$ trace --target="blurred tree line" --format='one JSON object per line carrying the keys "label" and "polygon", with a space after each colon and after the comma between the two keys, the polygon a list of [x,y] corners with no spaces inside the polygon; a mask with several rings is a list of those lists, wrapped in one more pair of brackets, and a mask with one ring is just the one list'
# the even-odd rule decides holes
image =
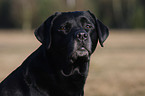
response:
{"label": "blurred tree line", "polygon": [[61,11],[65,11],[84,10],[89,10],[93,12],[98,18],[111,28],[119,28],[117,29],[126,28],[145,28],[145,0],[0,0],[0,28],[4,28],[2,29],[9,28],[29,29],[32,29],[38,27],[47,17],[56,12]]}

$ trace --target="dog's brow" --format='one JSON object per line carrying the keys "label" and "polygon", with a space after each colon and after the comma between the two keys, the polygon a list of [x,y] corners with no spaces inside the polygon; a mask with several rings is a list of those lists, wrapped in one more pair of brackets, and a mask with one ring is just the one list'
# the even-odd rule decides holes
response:
{"label": "dog's brow", "polygon": [[73,23],[73,20],[71,20],[67,21],[62,22],[61,26],[62,25],[66,26],[64,25],[69,24]]}
{"label": "dog's brow", "polygon": [[79,19],[82,23],[91,23],[91,21],[85,16],[80,16]]}

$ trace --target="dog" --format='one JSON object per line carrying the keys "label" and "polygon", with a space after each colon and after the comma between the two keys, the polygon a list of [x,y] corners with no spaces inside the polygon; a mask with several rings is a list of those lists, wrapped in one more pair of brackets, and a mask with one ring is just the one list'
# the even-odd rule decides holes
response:
{"label": "dog", "polygon": [[107,38],[109,34],[109,29],[89,11],[76,11],[74,12],[57,12],[51,16],[42,24],[40,26],[35,32],[36,38],[42,43],[40,47],[34,52],[23,62],[21,66],[11,73],[6,79],[1,82],[0,87],[0,96],[84,96],[84,86],[86,79],[88,75],[90,57],[96,48],[98,41],[102,47],[104,42]]}

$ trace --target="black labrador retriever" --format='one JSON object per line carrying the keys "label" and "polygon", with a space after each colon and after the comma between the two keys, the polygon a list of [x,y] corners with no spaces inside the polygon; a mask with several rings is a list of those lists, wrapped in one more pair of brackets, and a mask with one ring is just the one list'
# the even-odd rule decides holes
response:
{"label": "black labrador retriever", "polygon": [[103,42],[105,41],[109,34],[108,28],[100,21],[89,11],[76,11],[74,12],[58,12],[48,18],[35,32],[36,38],[43,44],[39,48],[26,59],[21,66],[11,73],[5,80],[1,82],[0,87],[0,96],[84,96],[84,85],[88,74],[89,68],[89,63],[91,54],[93,53],[97,45],[98,40],[100,44],[103,48]]}

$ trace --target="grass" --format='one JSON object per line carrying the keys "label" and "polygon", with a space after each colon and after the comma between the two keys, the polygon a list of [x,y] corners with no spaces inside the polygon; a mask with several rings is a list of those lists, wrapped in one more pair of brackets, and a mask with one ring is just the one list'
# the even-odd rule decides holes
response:
{"label": "grass", "polygon": [[[105,47],[101,48],[99,44],[91,58],[90,69],[89,75],[85,86],[85,96],[145,96],[145,43],[145,34],[144,30],[112,30],[110,31],[110,35],[109,37],[105,43]],[[5,30],[1,30],[0,33],[0,82],[9,74],[21,64],[25,59],[30,54],[36,49],[38,48],[40,44],[35,38],[33,34],[25,34],[21,32],[15,31],[17,32],[6,32]]]}

